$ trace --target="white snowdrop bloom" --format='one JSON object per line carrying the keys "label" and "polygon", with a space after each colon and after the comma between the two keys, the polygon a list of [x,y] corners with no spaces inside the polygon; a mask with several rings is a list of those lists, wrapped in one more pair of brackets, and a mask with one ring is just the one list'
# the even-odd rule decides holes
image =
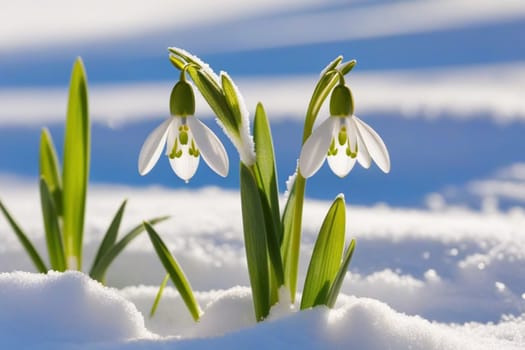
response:
{"label": "white snowdrop bloom", "polygon": [[373,159],[383,172],[388,173],[390,169],[390,160],[388,151],[381,137],[367,124],[353,114],[353,102],[350,90],[346,85],[338,85],[331,94],[330,109],[331,116],[318,127],[312,133],[303,145],[299,160],[299,169],[302,176],[306,178],[310,177],[317,172],[327,158],[332,171],[339,177],[345,177],[358,161],[364,168],[369,168]]}
{"label": "white snowdrop bloom", "polygon": [[179,81],[172,91],[170,104],[171,116],[159,126],[148,136],[143,145],[139,155],[138,168],[140,174],[145,175],[155,166],[166,144],[166,149],[165,153],[175,174],[187,182],[192,178],[198,167],[201,155],[205,162],[218,174],[224,177],[228,175],[229,161],[224,147],[216,135],[204,124],[194,116],[195,105],[192,87],[186,81]]}

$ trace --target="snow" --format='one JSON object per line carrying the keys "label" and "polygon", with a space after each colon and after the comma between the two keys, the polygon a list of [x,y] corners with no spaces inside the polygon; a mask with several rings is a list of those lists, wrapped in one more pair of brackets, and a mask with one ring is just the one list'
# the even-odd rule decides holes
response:
{"label": "snow", "polygon": [[161,337],[153,335],[145,329],[143,316],[125,296],[133,300],[147,296],[152,298],[155,292],[152,288],[137,288],[121,292],[104,286],[77,272],[56,273],[51,271],[48,275],[15,272],[0,274],[1,299],[0,330],[0,343],[2,347],[18,348],[35,346],[52,349],[65,348],[92,349],[162,349],[174,346],[179,349],[230,348],[269,348],[334,349],[352,346],[361,349],[515,349],[524,344],[525,324],[522,319],[508,319],[497,325],[470,324],[465,326],[456,326],[430,322],[418,316],[410,316],[397,312],[386,304],[372,299],[343,296],[334,310],[321,307],[301,312],[278,305],[266,322],[254,325],[249,289],[245,287],[234,287],[228,290],[198,293],[199,302],[207,302],[203,319],[198,324],[191,324],[179,299],[172,290],[164,301],[178,307],[167,310],[162,306],[158,318],[166,322],[172,321],[172,327],[183,332],[177,337]]}
{"label": "snow", "polygon": [[[239,192],[215,188],[195,190],[92,185],[89,196],[85,241],[86,245],[84,265],[88,266],[98,243],[121,199],[125,197],[129,199],[122,230],[130,228],[140,220],[165,214],[174,216],[156,227],[186,272],[204,313],[200,323],[194,323],[175,289],[168,286],[154,319],[147,316],[164,273],[146,236],[138,237],[109,269],[106,288],[77,272],[34,274],[15,270],[35,271],[4,219],[0,219],[0,303],[0,346],[93,349],[160,349],[176,347],[184,349],[289,347],[307,349],[354,347],[360,349],[517,349],[525,347],[525,280],[519,276],[525,276],[525,211],[516,208],[486,212],[443,202],[440,207],[429,209],[402,208],[383,205],[367,206],[348,205],[347,239],[357,238],[357,248],[336,307],[332,310],[321,308],[300,312],[286,301],[286,292],[282,291],[282,303],[274,307],[268,321],[255,325],[242,241]],[[2,198],[41,251],[45,251],[35,181],[0,176]],[[301,287],[315,237],[330,201],[306,200],[299,283]],[[505,178],[519,179],[520,167],[516,164],[500,174]]]}
{"label": "snow", "polygon": [[105,287],[78,272],[57,273],[52,271],[46,275],[23,272],[0,273],[0,348],[15,348],[21,345],[28,345],[42,343],[75,343],[98,342],[111,340],[115,341],[133,338],[147,338],[152,337],[144,325],[144,320],[133,304],[126,300],[115,291]]}

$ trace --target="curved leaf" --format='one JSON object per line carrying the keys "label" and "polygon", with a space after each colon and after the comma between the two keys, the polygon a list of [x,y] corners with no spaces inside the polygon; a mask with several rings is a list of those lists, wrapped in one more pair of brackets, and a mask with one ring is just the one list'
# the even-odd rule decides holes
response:
{"label": "curved leaf", "polygon": [[144,222],[144,225],[157,254],[160,260],[178,291],[195,321],[196,321],[200,318],[201,310],[194,296],[190,285],[183,271],[171,253],[158,234],[148,222]]}
{"label": "curved leaf", "polygon": [[[139,224],[131,230],[119,241],[115,244],[102,256],[97,264],[93,266],[89,274],[91,278],[99,281],[103,281],[107,270],[113,261],[125,248],[130,242],[143,232],[145,228],[143,224]],[[165,217],[160,217],[149,220],[150,224],[154,225],[155,224],[162,221],[167,220],[170,216],[163,216]]]}
{"label": "curved leaf", "polygon": [[93,261],[92,266],[90,273],[93,271],[100,262],[101,258],[113,247],[116,241],[121,222],[127,202],[127,200],[124,200],[117,212],[106,232]]}
{"label": "curved leaf", "polygon": [[308,269],[302,295],[301,305],[301,309],[304,309],[323,304],[327,304],[330,289],[340,267],[344,244],[345,228],[345,217],[346,211],[343,197],[339,195],[333,203],[324,220],[317,239],[314,248]]}
{"label": "curved leaf", "polygon": [[38,272],[43,273],[47,273],[48,269],[40,256],[34,246],[29,239],[16,222],[0,200],[0,209],[3,213],[8,222],[12,228],[14,232],[34,264]]}
{"label": "curved leaf", "polygon": [[334,281],[332,285],[328,294],[327,301],[326,305],[331,308],[335,307],[335,303],[339,294],[344,278],[348,269],[349,264],[352,258],[355,247],[355,241],[353,238],[351,242],[347,248],[344,255],[343,261],[338,271]]}

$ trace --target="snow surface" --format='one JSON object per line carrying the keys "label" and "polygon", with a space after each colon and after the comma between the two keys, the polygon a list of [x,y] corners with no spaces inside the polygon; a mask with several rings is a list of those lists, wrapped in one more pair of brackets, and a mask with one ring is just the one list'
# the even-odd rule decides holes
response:
{"label": "snow surface", "polygon": [[[347,239],[357,238],[357,248],[335,309],[318,308],[301,313],[289,306],[283,290],[283,302],[274,308],[268,320],[258,325],[254,324],[242,239],[239,193],[210,187],[198,191],[165,189],[159,187],[142,189],[124,187],[95,185],[89,193],[86,226],[85,266],[89,266],[93,253],[121,200],[126,196],[129,201],[123,224],[124,231],[143,219],[165,214],[173,215],[172,219],[156,226],[187,274],[205,314],[200,322],[194,323],[175,290],[170,286],[161,301],[157,315],[151,320],[147,315],[164,273],[146,236],[141,236],[117,259],[108,272],[109,289],[76,272],[43,275],[12,271],[34,269],[4,219],[0,219],[0,324],[0,348],[43,348],[152,349],[177,348],[188,349],[221,348],[280,348],[285,347],[311,349],[329,348],[386,349],[521,349],[525,346],[525,212],[519,205],[504,211],[495,207],[479,211],[442,202],[427,209],[396,208],[378,204],[370,207],[352,206],[349,197]],[[2,198],[41,252],[45,251],[35,182],[1,176]],[[301,287],[316,233],[330,204],[326,201],[306,200],[299,287]],[[501,174],[517,179],[520,169],[517,165]]]}

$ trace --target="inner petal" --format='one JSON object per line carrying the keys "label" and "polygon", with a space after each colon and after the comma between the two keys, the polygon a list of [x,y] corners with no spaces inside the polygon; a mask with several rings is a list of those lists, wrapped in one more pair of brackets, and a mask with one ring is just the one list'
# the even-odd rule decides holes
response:
{"label": "inner petal", "polygon": [[[342,118],[340,118],[339,125],[334,131],[334,141],[331,145],[327,158],[328,163],[334,174],[340,177],[345,177],[353,167],[356,161],[356,147],[357,145],[355,131],[352,126],[348,127],[348,123]],[[341,132],[346,135],[344,143],[340,142],[343,137],[341,137]]]}
{"label": "inner petal", "polygon": [[186,123],[186,118],[175,118],[181,120],[169,130],[172,132],[168,135],[168,140],[171,144],[171,148],[169,156],[170,165],[177,176],[187,182],[194,176],[198,167],[200,159],[200,152],[195,141],[191,130]]}

